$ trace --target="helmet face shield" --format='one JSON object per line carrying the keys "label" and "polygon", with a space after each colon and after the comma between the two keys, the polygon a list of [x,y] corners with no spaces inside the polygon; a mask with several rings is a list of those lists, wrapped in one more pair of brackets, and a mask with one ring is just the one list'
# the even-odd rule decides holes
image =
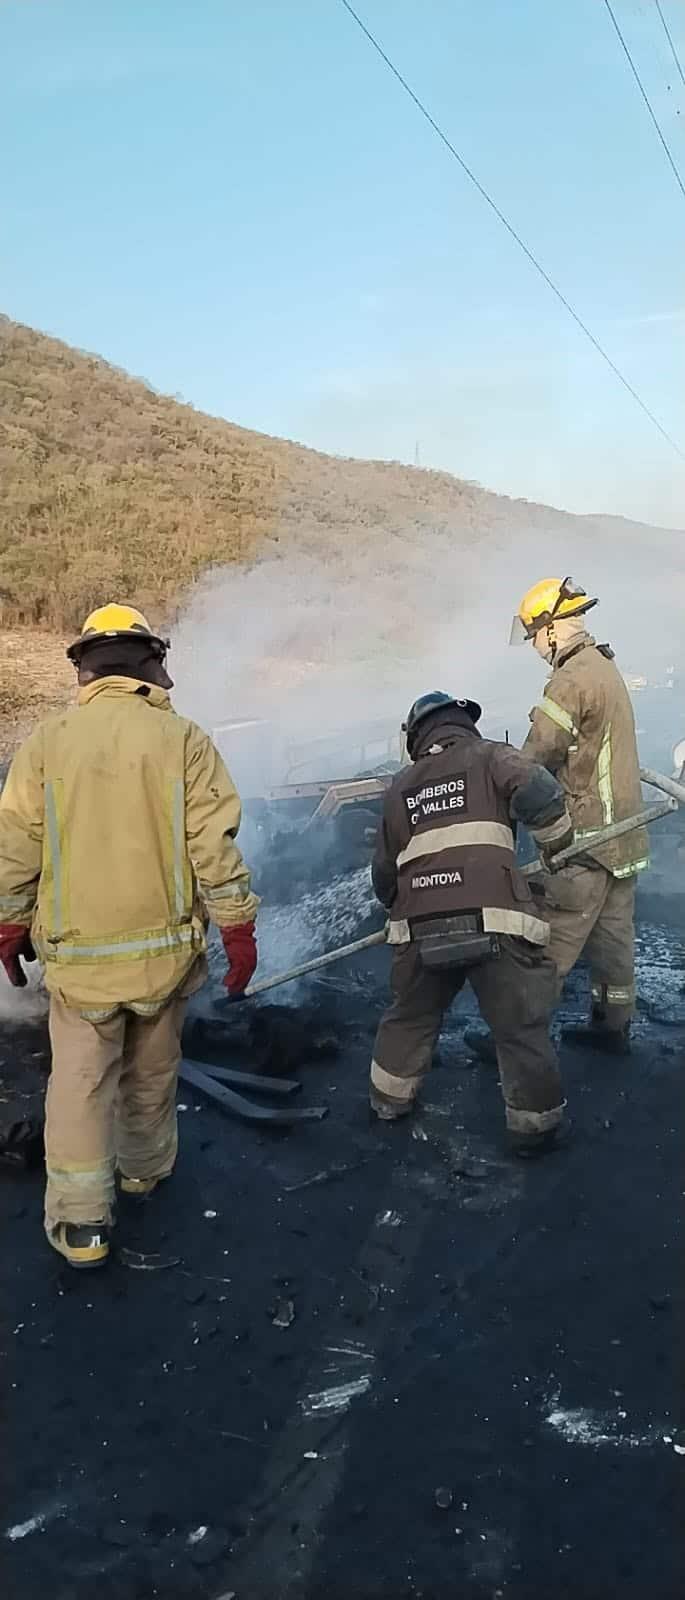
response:
{"label": "helmet face shield", "polygon": [[519,614],[516,612],[512,620],[509,642],[509,646],[517,646],[521,645],[528,640],[531,636]]}

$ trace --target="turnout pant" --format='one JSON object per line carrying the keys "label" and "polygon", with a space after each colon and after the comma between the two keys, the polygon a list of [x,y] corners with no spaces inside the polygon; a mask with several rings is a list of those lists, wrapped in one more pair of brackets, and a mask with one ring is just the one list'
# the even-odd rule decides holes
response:
{"label": "turnout pant", "polygon": [[50,1000],[51,1074],[47,1090],[45,1138],[47,1178],[44,1225],[49,1233],[59,1221],[112,1223],[115,1194],[115,1168],[132,1178],[166,1177],[173,1169],[177,1151],[176,1087],[186,1000],[177,995],[171,998],[160,1012],[146,1019],[124,1009],[108,1020],[96,1024],[85,1020],[53,993]]}
{"label": "turnout pant", "polygon": [[593,1022],[610,1030],[620,1030],[628,1024],[634,1012],[635,994],[634,955],[635,878],[617,879],[600,865],[593,868],[573,864],[556,874],[545,875],[543,917],[550,923],[551,935],[548,951],[559,974],[559,992],[564,979],[583,953],[590,965]]}
{"label": "turnout pant", "polygon": [[549,1020],[555,1003],[557,982],[555,967],[545,951],[513,937],[500,938],[500,955],[471,966],[435,970],[423,966],[417,942],[395,947],[392,972],[393,1002],[381,1020],[376,1038],[371,1073],[373,1098],[399,1110],[414,1100],[422,1080],[430,1068],[433,1052],[446,1010],[468,980],[473,989],[481,1011],[494,1036],[508,1128],[515,1133],[545,1132],[560,1122],[564,1101],[556,1055],[549,1036]]}

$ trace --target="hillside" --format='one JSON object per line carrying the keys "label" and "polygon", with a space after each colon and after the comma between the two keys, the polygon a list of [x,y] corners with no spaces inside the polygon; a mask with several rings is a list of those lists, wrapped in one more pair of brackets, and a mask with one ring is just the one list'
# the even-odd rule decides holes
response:
{"label": "hillside", "polygon": [[[156,622],[171,622],[211,568],[258,562],[279,566],[282,577],[259,591],[261,609],[289,613],[284,561],[317,562],[326,602],[314,617],[297,579],[294,597],[306,608],[313,633],[306,654],[311,663],[343,604],[348,620],[343,650],[358,654],[357,609],[366,604],[368,628],[385,648],[400,649],[417,627],[478,622],[478,606],[488,611],[498,638],[524,580],[558,567],[607,585],[627,580],[631,607],[638,581],[645,600],[651,583],[662,593],[667,572],[682,586],[682,536],[609,517],[579,517],[521,500],[508,499],[441,472],[333,457],[202,414],[94,357],[0,316],[0,623],[4,629],[0,709],[7,744],[44,706],[62,702],[71,684],[63,663],[63,637],[74,630],[91,607],[111,595],[126,596],[151,612]],[[262,641],[266,654],[283,651],[283,631]]]}
{"label": "hillside", "polygon": [[135,595],[141,604],[166,612],[208,566],[251,557],[264,538],[283,538],[305,547],[359,535],[376,542],[382,559],[384,531],[401,529],[405,538],[458,526],[463,542],[521,524],[530,529],[553,516],[556,523],[585,521],[521,501],[510,501],[450,475],[392,464],[338,459],[201,414],[103,362],[5,318],[0,318],[0,466],[3,488],[0,510],[0,594],[3,622],[71,630],[105,591]]}

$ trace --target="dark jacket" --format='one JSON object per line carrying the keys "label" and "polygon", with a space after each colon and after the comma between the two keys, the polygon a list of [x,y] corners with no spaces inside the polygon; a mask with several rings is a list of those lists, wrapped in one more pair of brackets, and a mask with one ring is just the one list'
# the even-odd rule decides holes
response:
{"label": "dark jacket", "polygon": [[639,813],[643,806],[633,710],[627,688],[608,645],[597,646],[591,635],[584,635],[559,656],[538,705],[530,712],[531,728],[523,748],[525,754],[555,773],[562,784],[577,839],[588,839],[587,852],[617,878],[630,877],[649,865],[649,841],[646,829],[637,829],[602,846],[592,847],[592,835],[607,825]]}
{"label": "dark jacket", "polygon": [[541,919],[527,881],[516,868],[513,825],[518,821],[532,829],[539,843],[548,843],[562,836],[570,827],[561,786],[552,775],[511,746],[482,739],[469,719],[450,712],[437,725],[434,718],[417,744],[413,766],[401,770],[388,790],[372,870],[375,893],[390,912],[389,942],[402,943],[420,935],[421,923],[444,917],[475,914],[484,933],[510,934],[541,945],[549,941],[549,925]]}

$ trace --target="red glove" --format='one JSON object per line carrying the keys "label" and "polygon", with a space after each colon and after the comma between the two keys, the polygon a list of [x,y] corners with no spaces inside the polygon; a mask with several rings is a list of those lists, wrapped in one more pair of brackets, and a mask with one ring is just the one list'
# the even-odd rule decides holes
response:
{"label": "red glove", "polygon": [[223,981],[230,997],[241,997],[254,973],[257,963],[257,947],[255,937],[255,921],[240,926],[224,928],[220,930],[225,952],[229,965],[229,970]]}
{"label": "red glove", "polygon": [[27,979],[19,960],[20,957],[29,962],[37,960],[27,927],[19,925],[0,925],[0,961],[4,967],[10,983],[15,987],[24,987],[27,983]]}

